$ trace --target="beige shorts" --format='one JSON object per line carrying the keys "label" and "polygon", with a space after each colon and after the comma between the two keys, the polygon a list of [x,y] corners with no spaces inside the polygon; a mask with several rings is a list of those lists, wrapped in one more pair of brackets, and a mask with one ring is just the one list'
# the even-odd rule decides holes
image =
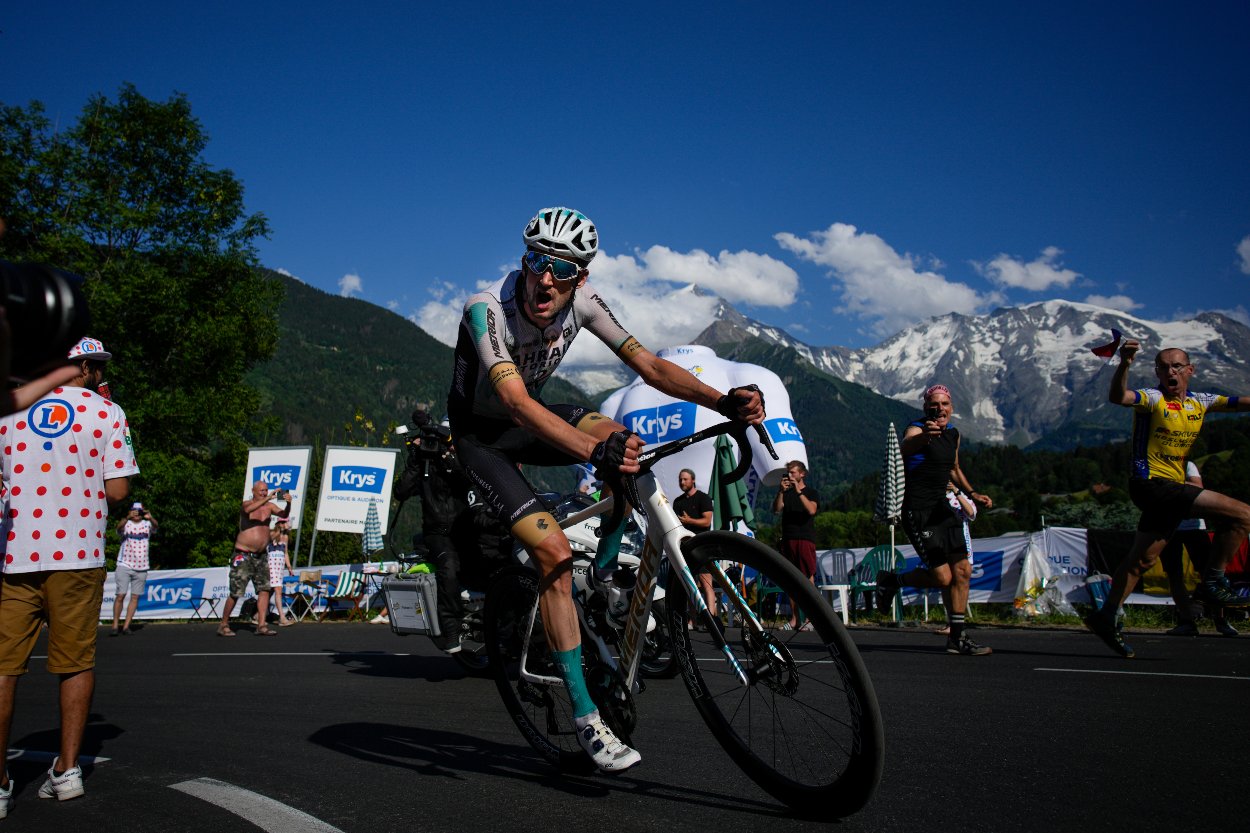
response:
{"label": "beige shorts", "polygon": [[49,630],[46,667],[49,673],[69,674],[91,669],[95,666],[97,632],[106,573],[103,567],[79,570],[58,570],[29,573],[5,574],[0,585],[0,676],[17,676],[25,673],[42,625],[47,622]]}

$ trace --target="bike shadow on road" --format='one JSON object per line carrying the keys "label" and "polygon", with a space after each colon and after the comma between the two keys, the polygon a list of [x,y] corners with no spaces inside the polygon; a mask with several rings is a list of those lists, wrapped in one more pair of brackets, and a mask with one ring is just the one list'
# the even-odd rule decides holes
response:
{"label": "bike shadow on road", "polygon": [[400,655],[384,651],[346,651],[342,652],[327,649],[327,655],[335,665],[343,666],[349,673],[382,678],[419,679],[428,682],[442,682],[461,681],[472,676],[486,678],[486,674],[477,675],[469,672],[449,656]]}
{"label": "bike shadow on road", "polygon": [[436,728],[367,722],[351,722],[324,727],[309,735],[309,741],[330,750],[370,763],[397,767],[425,777],[463,781],[475,776],[496,777],[522,781],[577,797],[595,798],[614,793],[634,794],[652,799],[667,799],[683,807],[693,804],[721,810],[730,809],[762,816],[783,818],[789,815],[783,807],[730,792],[688,788],[638,777],[629,773],[612,776],[583,776],[558,773],[522,744],[507,744]]}
{"label": "bike shadow on road", "polygon": [[[7,762],[11,781],[20,785],[37,787],[44,781],[43,777],[52,764],[52,757],[58,753],[61,735],[59,726],[28,733],[10,743],[10,756],[18,750],[36,755],[20,755]],[[120,737],[125,730],[109,722],[100,714],[92,712],[88,717],[80,750],[80,764],[85,776],[90,776],[95,766],[90,760],[102,756],[106,742]]]}

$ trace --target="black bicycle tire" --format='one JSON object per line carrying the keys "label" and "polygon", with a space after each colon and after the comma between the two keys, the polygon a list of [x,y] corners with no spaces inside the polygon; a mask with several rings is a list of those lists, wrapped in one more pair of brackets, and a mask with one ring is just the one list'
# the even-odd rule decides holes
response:
{"label": "black bicycle tire", "polygon": [[684,627],[687,593],[681,581],[670,580],[667,594],[670,626],[682,676],[699,713],[722,747],[747,775],[768,793],[803,815],[841,818],[863,809],[878,788],[884,768],[884,730],[879,706],[867,669],[846,629],[813,585],[781,555],[756,540],[726,531],[708,531],[682,542],[687,559],[698,564],[712,559],[735,562],[762,571],[782,589],[811,621],[822,645],[828,648],[832,664],[845,688],[840,697],[844,695],[849,748],[846,764],[828,783],[804,784],[779,771],[774,763],[764,759],[742,738],[721,709],[713,689],[707,683],[699,667],[689,632]]}
{"label": "black bicycle tire", "polygon": [[[661,660],[648,660],[645,653],[639,664],[639,671],[644,677],[658,679],[668,679],[677,676],[680,672],[680,667],[672,646],[671,625],[668,618],[665,600],[657,599],[652,602],[651,616],[655,620],[657,629],[661,631],[656,637],[667,642],[667,653]],[[648,635],[649,640],[653,635]]]}
{"label": "black bicycle tire", "polygon": [[[509,655],[509,637],[505,617],[522,615],[518,607],[525,607],[523,612],[527,617],[533,601],[517,606],[517,597],[532,599],[537,593],[539,576],[532,568],[525,566],[512,566],[500,570],[493,578],[486,595],[483,614],[483,626],[491,673],[506,710],[523,737],[541,758],[561,771],[569,773],[586,773],[594,770],[593,761],[579,748],[566,750],[550,740],[544,727],[536,724],[525,710],[511,675],[512,665]],[[567,697],[562,689],[556,696]]]}

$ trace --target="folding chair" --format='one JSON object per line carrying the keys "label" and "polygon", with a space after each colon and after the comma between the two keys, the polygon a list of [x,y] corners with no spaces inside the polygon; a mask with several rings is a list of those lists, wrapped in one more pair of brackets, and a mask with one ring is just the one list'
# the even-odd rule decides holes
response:
{"label": "folding chair", "polygon": [[[197,621],[202,622],[215,621],[219,616],[217,610],[217,606],[220,600],[212,597],[200,597],[190,599],[188,602],[191,611],[191,615],[187,622],[193,622]],[[205,619],[203,615],[203,608],[207,604],[209,619]]]}
{"label": "folding chair", "polygon": [[[852,603],[852,612],[856,608],[855,595],[860,593],[864,598],[867,611],[873,610],[875,592],[877,588],[876,579],[877,572],[881,570],[896,571],[905,564],[905,557],[897,550],[885,544],[869,550],[859,564],[847,573]],[[901,593],[895,596],[893,607],[893,617],[895,622],[901,621]]]}
{"label": "folding chair", "polygon": [[[317,618],[315,612],[318,602],[323,594],[322,570],[314,571],[301,571],[295,581],[296,591],[286,603],[287,610],[296,617],[297,621],[301,621],[311,613]],[[284,600],[287,596],[288,578],[283,584]]]}
{"label": "folding chair", "polygon": [[349,618],[360,611],[360,605],[365,592],[363,571],[351,568],[339,574],[332,587],[328,577],[322,586],[326,589],[322,598],[326,605],[319,613],[314,611],[315,618],[320,621],[330,614],[339,610],[346,610]]}
{"label": "folding chair", "polygon": [[824,559],[818,560],[818,572],[816,576],[817,589],[827,594],[830,605],[834,606],[834,594],[836,593],[840,602],[840,611],[844,624],[850,624],[851,585],[848,578],[854,563],[854,552],[848,549],[835,549],[830,552],[830,568],[828,573],[821,568]]}

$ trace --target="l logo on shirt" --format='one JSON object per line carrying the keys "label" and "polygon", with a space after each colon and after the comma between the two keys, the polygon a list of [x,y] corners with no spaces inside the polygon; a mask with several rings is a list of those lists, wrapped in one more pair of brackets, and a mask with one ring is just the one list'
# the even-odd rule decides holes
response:
{"label": "l logo on shirt", "polygon": [[67,401],[56,399],[45,399],[36,403],[28,413],[28,423],[31,430],[40,436],[51,439],[61,436],[74,425],[74,411]]}

